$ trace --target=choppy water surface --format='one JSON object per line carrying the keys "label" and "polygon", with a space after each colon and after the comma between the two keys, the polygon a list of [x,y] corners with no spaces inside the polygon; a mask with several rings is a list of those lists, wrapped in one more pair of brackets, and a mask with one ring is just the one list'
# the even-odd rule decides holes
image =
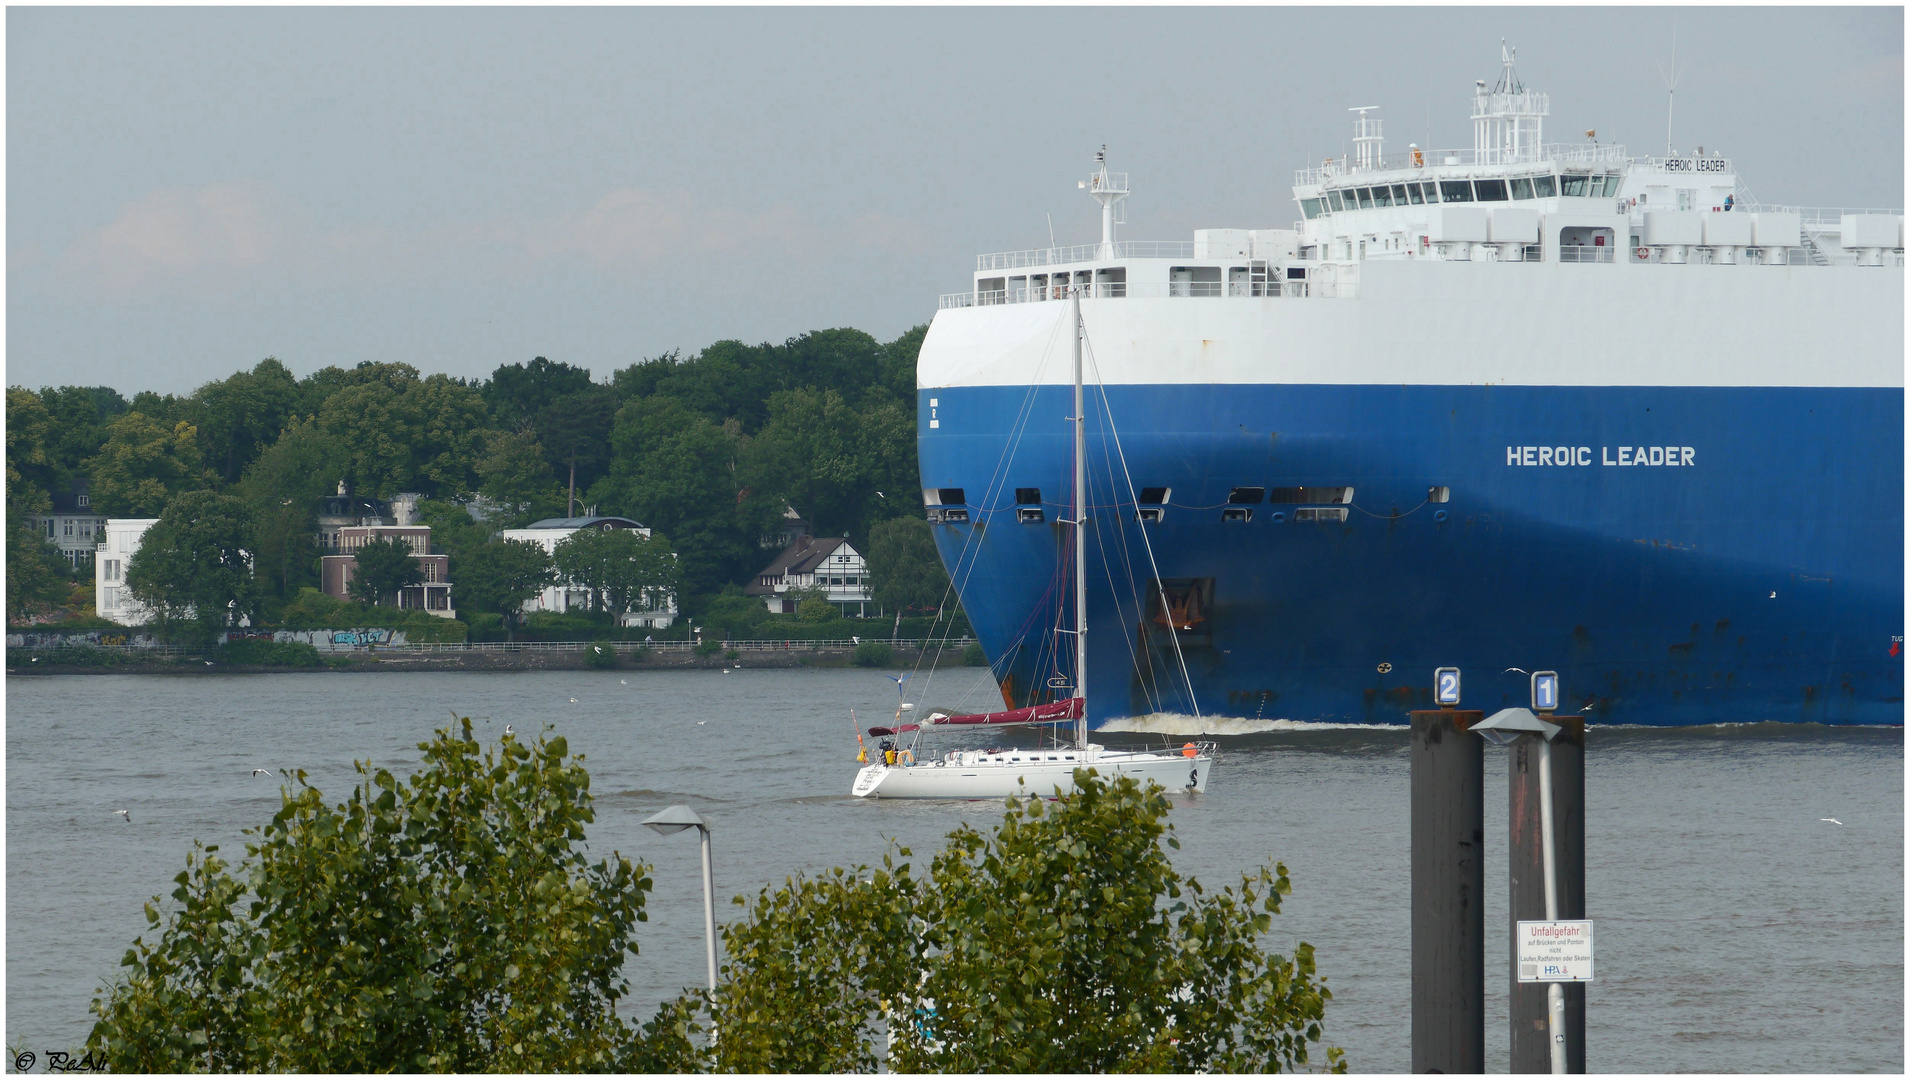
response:
{"label": "choppy water surface", "polygon": [[[143,926],[142,902],[167,891],[195,837],[238,853],[242,829],[265,822],[278,806],[278,781],[250,776],[253,768],[301,767],[334,800],[349,789],[355,757],[405,772],[419,760],[415,745],[458,712],[492,740],[508,722],[527,733],[548,721],[587,757],[600,812],[589,842],[652,862],[656,887],[630,971],[641,1011],[704,977],[697,846],[688,836],[658,837],[639,822],[670,803],[688,802],[713,823],[720,919],[736,911],[720,901],[804,871],[879,859],[892,838],[925,856],[955,824],[998,819],[991,803],[863,803],[846,796],[854,768],[850,707],[867,723],[885,721],[896,703],[892,684],[873,671],[738,671],[15,678],[7,682],[7,1045],[42,1050],[76,1045],[89,1027],[88,1002]],[[1900,1071],[1904,1069],[1903,731],[1760,726],[1690,730],[1592,729],[1587,756],[1588,910],[1598,924],[1598,981],[1588,993],[1588,1057],[1593,1071]],[[1327,1031],[1357,1071],[1405,1071],[1409,1061],[1408,765],[1405,730],[1295,729],[1227,740],[1209,794],[1177,799],[1178,867],[1218,886],[1267,858],[1288,863],[1296,891],[1276,923],[1277,938],[1312,941],[1333,992]],[[1506,1062],[1503,752],[1488,754],[1488,1064]],[[987,703],[985,671],[960,670],[908,696],[925,704]]]}

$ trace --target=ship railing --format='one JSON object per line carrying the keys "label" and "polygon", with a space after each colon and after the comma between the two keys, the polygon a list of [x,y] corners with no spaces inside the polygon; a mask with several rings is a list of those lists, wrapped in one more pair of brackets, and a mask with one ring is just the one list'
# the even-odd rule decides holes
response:
{"label": "ship railing", "polygon": [[1614,263],[1616,248],[1608,246],[1592,246],[1572,245],[1559,247],[1557,261],[1561,263]]}
{"label": "ship railing", "polygon": [[984,254],[977,257],[977,271],[1004,270],[1125,258],[1194,258],[1195,244],[1191,241],[1119,241],[1112,244],[1086,244]]}
{"label": "ship railing", "polygon": [[[1167,298],[1262,298],[1350,297],[1358,294],[1354,283],[1275,279],[1259,281],[1205,282],[1103,283],[1081,287],[1082,299]],[[946,309],[1065,300],[1070,294],[1070,286],[1048,286],[1017,289],[944,294],[939,298],[938,309]]]}
{"label": "ship railing", "polygon": [[1622,144],[1583,143],[1579,144],[1547,144],[1518,151],[1462,149],[1410,150],[1380,156],[1372,167],[1358,168],[1350,161],[1341,160],[1295,171],[1295,185],[1312,185],[1351,175],[1393,171],[1407,171],[1437,166],[1496,166],[1560,162],[1574,164],[1624,165],[1632,161]]}

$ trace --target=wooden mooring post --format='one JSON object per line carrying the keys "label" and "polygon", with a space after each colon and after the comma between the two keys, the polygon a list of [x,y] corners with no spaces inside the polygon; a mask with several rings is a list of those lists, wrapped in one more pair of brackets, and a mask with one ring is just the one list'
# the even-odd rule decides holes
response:
{"label": "wooden mooring post", "polygon": [[[1539,811],[1538,738],[1528,735],[1511,744],[1508,766],[1508,853],[1509,911],[1510,1071],[1516,1073],[1550,1073],[1551,1067],[1546,983],[1522,983],[1518,980],[1516,930],[1519,920],[1545,920],[1544,869]],[[1545,715],[1546,720],[1563,728],[1551,740],[1552,795],[1559,920],[1585,919],[1584,769],[1585,723],[1579,715]],[[1585,983],[1564,983],[1566,1072],[1585,1073]]]}
{"label": "wooden mooring post", "polygon": [[1483,740],[1469,733],[1469,727],[1483,719],[1483,712],[1443,709],[1411,712],[1411,1072],[1481,1074],[1484,1070],[1484,923]]}

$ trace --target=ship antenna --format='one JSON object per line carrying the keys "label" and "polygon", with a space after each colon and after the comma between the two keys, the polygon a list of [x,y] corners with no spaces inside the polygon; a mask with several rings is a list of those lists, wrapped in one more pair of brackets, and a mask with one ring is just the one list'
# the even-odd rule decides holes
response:
{"label": "ship antenna", "polygon": [[1678,79],[1676,64],[1676,26],[1674,18],[1672,30],[1671,66],[1669,70],[1660,64],[1661,77],[1667,86],[1667,128],[1666,159],[1672,158],[1672,129],[1673,109],[1675,102],[1675,89]]}

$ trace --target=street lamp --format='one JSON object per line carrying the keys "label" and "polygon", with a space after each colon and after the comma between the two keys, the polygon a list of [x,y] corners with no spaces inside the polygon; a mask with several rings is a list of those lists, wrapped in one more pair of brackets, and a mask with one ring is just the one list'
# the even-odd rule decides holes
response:
{"label": "street lamp", "polygon": [[[1563,728],[1540,718],[1527,708],[1511,708],[1499,711],[1484,721],[1472,726],[1472,730],[1496,745],[1508,746],[1525,735],[1538,735],[1541,835],[1544,888],[1545,919],[1549,923],[1559,919],[1558,911],[1551,767],[1551,740]],[[1547,987],[1551,1072],[1560,1075],[1567,1072],[1563,984],[1549,980]],[[1548,686],[1536,676],[1533,681],[1535,702],[1556,704],[1556,675],[1546,672],[1552,678]]]}
{"label": "street lamp", "polygon": [[695,812],[685,805],[674,805],[645,820],[644,824],[659,834],[668,835],[690,828],[698,829],[701,840],[702,874],[705,904],[707,973],[710,988],[713,993],[717,987],[716,947],[715,940],[711,843],[711,833],[707,824]]}

